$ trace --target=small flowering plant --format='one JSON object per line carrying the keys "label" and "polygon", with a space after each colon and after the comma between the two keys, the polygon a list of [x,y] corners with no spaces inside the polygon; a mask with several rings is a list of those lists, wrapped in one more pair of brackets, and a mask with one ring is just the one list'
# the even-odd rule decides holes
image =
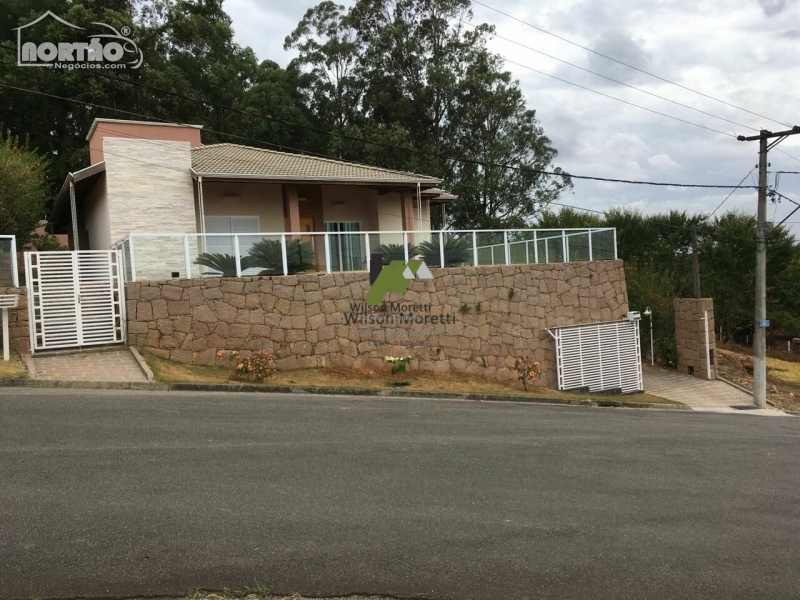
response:
{"label": "small flowering plant", "polygon": [[384,359],[385,362],[391,365],[391,375],[405,374],[412,357],[410,355],[401,357],[386,356]]}
{"label": "small flowering plant", "polygon": [[[274,363],[274,354],[261,350],[254,353],[247,358],[243,358],[238,351],[233,351],[229,354],[229,358],[232,378],[252,382],[260,382],[271,376],[277,370]],[[219,350],[216,355],[218,359],[223,359],[225,354],[224,350]]]}
{"label": "small flowering plant", "polygon": [[529,381],[533,381],[537,379],[541,372],[541,365],[539,361],[536,361],[524,356],[517,356],[515,362],[515,369],[518,375],[518,379],[522,381],[524,389],[527,391],[527,385]]}

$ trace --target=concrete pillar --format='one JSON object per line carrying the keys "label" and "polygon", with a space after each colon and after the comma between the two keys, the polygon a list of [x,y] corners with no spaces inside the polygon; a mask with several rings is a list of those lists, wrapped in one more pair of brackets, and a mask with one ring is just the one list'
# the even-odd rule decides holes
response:
{"label": "concrete pillar", "polygon": [[285,185],[284,188],[285,208],[289,226],[288,231],[293,232],[300,232],[300,224],[299,203],[297,187],[292,185]]}
{"label": "concrete pillar", "polygon": [[[403,231],[411,231],[415,228],[413,207],[414,205],[414,197],[411,191],[403,191],[401,194],[401,202],[403,221]],[[408,234],[408,244],[414,244],[414,234]]]}

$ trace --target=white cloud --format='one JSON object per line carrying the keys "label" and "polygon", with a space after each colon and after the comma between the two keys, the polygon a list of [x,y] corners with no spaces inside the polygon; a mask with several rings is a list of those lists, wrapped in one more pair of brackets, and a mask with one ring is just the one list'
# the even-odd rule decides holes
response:
{"label": "white cloud", "polygon": [[[796,59],[800,4],[790,0],[640,0],[633,4],[627,0],[568,0],[539,7],[520,0],[496,0],[492,5],[519,18],[678,83],[786,123],[800,123],[795,111],[800,90],[800,64]],[[545,131],[559,151],[558,165],[573,173],[625,179],[736,185],[757,162],[757,145],[675,121],[548,78],[510,64],[507,68],[519,79],[530,107],[535,109]],[[776,130],[784,126],[632,70],[537,31],[476,4],[473,23],[492,22],[501,35],[646,90],[734,122],[730,123],[606,81],[500,40],[492,41],[491,48],[511,59],[652,110],[732,134],[748,134],[761,128]],[[665,188],[576,181],[574,191],[564,202],[595,209],[630,204],[648,213],[673,208],[690,212],[711,212],[727,194],[727,190]],[[283,40],[316,0],[298,0],[292,3],[260,0],[228,0],[224,6],[233,19],[237,43],[252,46],[258,57],[286,65],[293,56],[282,49]],[[755,213],[755,197],[743,189],[732,196],[724,205]],[[800,170],[798,162],[774,150],[770,152],[771,170]],[[780,192],[800,195],[800,176],[783,176]],[[800,135],[779,146],[800,159]],[[778,221],[790,211],[787,203],[777,206]]]}
{"label": "white cloud", "polygon": [[679,169],[680,165],[676,162],[667,154],[658,154],[648,158],[647,162],[650,166],[660,170],[672,170]]}

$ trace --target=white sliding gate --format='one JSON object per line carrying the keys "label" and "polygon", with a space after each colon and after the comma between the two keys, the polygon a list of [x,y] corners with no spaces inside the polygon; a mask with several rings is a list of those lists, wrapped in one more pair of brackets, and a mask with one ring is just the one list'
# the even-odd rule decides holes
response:
{"label": "white sliding gate", "polygon": [[558,385],[559,390],[586,388],[591,392],[611,390],[621,390],[623,394],[643,390],[640,348],[639,319],[636,319],[552,328],[547,331],[555,338],[556,346]]}
{"label": "white sliding gate", "polygon": [[120,256],[117,250],[89,251],[25,252],[25,267],[28,295],[31,351],[119,343],[124,342],[126,333],[124,287]]}

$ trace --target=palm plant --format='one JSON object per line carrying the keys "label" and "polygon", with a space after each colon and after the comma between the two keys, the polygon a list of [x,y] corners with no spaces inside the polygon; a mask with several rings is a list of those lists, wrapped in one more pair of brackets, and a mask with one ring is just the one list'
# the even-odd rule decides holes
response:
{"label": "palm plant", "polygon": [[[405,260],[404,246],[401,244],[381,244],[376,249],[382,256],[382,261],[383,265],[387,265],[396,260]],[[418,255],[420,251],[418,246],[409,243],[408,248],[408,256],[411,257]]]}
{"label": "palm plant", "polygon": [[[469,242],[463,238],[446,237],[444,244],[444,266],[456,266],[469,262],[471,254],[471,248]],[[434,240],[422,242],[419,247],[419,254],[428,266],[440,266],[441,258],[440,246],[438,238],[434,238]]]}
{"label": "palm plant", "polygon": [[[250,267],[263,269],[259,275],[274,275],[283,274],[283,260],[281,243],[277,240],[261,240],[250,248],[248,255]],[[291,241],[286,245],[288,274],[315,269],[314,250],[310,243],[296,239]]]}
{"label": "palm plant", "polygon": [[[236,257],[229,254],[217,253],[201,253],[193,263],[203,266],[220,273],[222,277],[233,277],[237,276]],[[250,258],[246,256],[241,258],[241,271],[250,267]]]}

